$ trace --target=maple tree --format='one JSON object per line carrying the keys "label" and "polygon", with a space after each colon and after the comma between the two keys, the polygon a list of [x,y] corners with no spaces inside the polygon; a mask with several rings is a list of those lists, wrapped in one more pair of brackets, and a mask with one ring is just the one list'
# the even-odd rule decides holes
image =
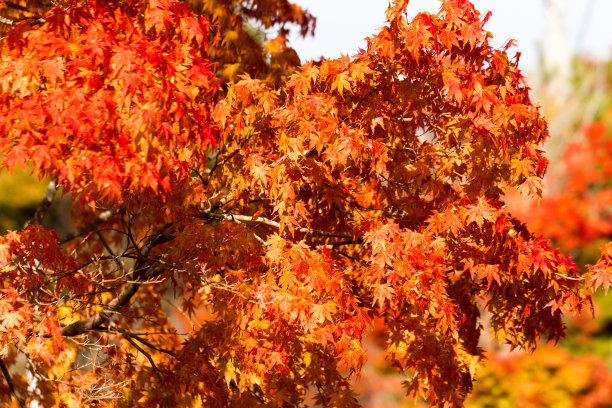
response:
{"label": "maple tree", "polygon": [[[301,65],[286,39],[292,25],[305,35],[314,29],[314,17],[286,0],[218,1],[137,0],[133,1],[68,0],[47,4],[29,1],[4,4],[9,27],[0,45],[0,153],[5,170],[31,165],[34,173],[52,181],[29,224],[0,238],[0,357],[7,390],[0,398],[22,406],[35,400],[40,406],[359,406],[352,382],[367,360],[363,337],[374,321],[381,325],[389,365],[409,374],[405,389],[435,405],[462,406],[483,355],[479,345],[482,311],[490,315],[491,328],[500,342],[532,350],[541,339],[558,340],[564,333],[563,314],[589,306],[576,265],[512,216],[503,204],[504,191],[513,186],[527,195],[539,196],[547,163],[539,146],[547,137],[546,123],[530,100],[522,74],[504,48],[492,48],[484,17],[466,0],[444,0],[438,14],[420,13],[410,24],[403,16],[408,0],[392,1],[387,11],[387,23],[356,56]],[[58,190],[72,196],[72,231],[61,236],[44,226],[43,219]],[[606,286],[612,249],[585,276],[591,288]],[[257,30],[278,30],[275,38],[257,42]],[[187,329],[178,332],[169,316],[180,314]],[[26,359],[26,369],[13,369]]]}

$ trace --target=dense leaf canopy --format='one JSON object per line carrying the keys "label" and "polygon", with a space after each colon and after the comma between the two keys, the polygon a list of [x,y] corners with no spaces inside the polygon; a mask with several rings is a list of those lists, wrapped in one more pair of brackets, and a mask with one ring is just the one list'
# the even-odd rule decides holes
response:
{"label": "dense leaf canopy", "polygon": [[[547,125],[531,101],[516,60],[490,45],[491,34],[483,28],[486,20],[467,0],[444,0],[438,14],[421,13],[410,23],[403,17],[408,0],[394,0],[387,11],[387,23],[356,56],[302,64],[285,40],[292,27],[305,35],[313,31],[314,18],[286,0],[124,1],[57,1],[26,17],[14,17],[0,45],[0,152],[3,168],[31,165],[38,176],[51,178],[48,194],[28,226],[0,237],[0,353],[5,369],[27,358],[28,370],[13,370],[12,393],[45,406],[359,406],[350,384],[367,359],[363,338],[374,320],[382,322],[389,364],[407,374],[406,389],[436,405],[462,406],[483,355],[478,345],[485,313],[498,341],[533,350],[541,339],[558,339],[564,334],[563,314],[589,305],[574,263],[515,219],[504,206],[504,194],[511,186],[526,195],[539,196],[547,163],[539,147],[547,137]],[[72,196],[72,232],[60,237],[40,224],[57,187]],[[589,280],[600,287],[609,261],[605,256]]]}

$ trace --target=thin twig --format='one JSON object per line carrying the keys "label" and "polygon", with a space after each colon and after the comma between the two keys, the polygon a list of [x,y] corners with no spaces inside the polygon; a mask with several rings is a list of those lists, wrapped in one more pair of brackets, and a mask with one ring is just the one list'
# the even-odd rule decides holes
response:
{"label": "thin twig", "polygon": [[568,276],[564,274],[557,272],[554,273],[559,276],[560,276],[565,279],[577,281],[581,281],[585,279],[582,277],[574,277]]}
{"label": "thin twig", "polygon": [[357,239],[353,239],[335,242],[330,244],[325,245],[326,248],[332,250],[339,246],[350,245],[360,244],[363,243],[363,239],[360,235],[360,237],[357,237]]}
{"label": "thin twig", "polygon": [[139,341],[141,343],[155,350],[169,355],[176,358],[177,357],[175,353],[173,351],[153,345],[153,344],[146,340],[142,338],[136,333],[130,332],[121,328],[117,327],[116,330],[124,336],[129,336],[129,337]]}
{"label": "thin twig", "polygon": [[95,262],[113,259],[116,257],[114,256],[105,256],[97,258],[92,258],[84,263],[76,267],[69,271],[63,273],[59,275],[53,277],[51,281],[56,282],[70,275],[75,273],[88,266]]}
{"label": "thin twig", "polygon": [[141,284],[152,277],[158,275],[158,271],[152,269],[152,265],[147,265],[146,259],[153,248],[158,244],[163,243],[159,238],[166,235],[167,230],[174,224],[168,223],[163,226],[153,235],[149,237],[142,248],[134,248],[144,257],[137,260],[132,270],[128,273],[126,281],[128,282],[124,289],[101,310],[88,318],[83,319],[61,328],[62,335],[66,337],[79,335],[88,330],[95,329],[101,326],[104,322],[109,321],[111,315],[119,311],[123,306],[127,304],[138,290]]}
{"label": "thin twig", "polygon": [[335,249],[331,249],[331,251],[345,257],[350,260],[354,262],[361,267],[365,266],[359,261],[359,260],[354,257],[347,254],[341,251]]}
{"label": "thin twig", "polygon": [[134,347],[146,357],[149,361],[164,390],[164,399],[166,407],[170,408],[170,405],[167,388],[164,380],[159,369],[150,355],[141,347],[135,342],[131,338],[131,336],[124,334],[123,337]]}
{"label": "thin twig", "polygon": [[375,86],[367,92],[352,108],[351,111],[351,113],[355,111],[364,101],[376,91],[379,89]]}
{"label": "thin twig", "polygon": [[5,3],[5,5],[9,8],[18,9],[16,10],[24,11],[28,11],[30,10],[26,7],[17,3],[10,1],[6,0]]}
{"label": "thin twig", "polygon": [[252,137],[254,135],[260,132],[251,132],[245,139],[245,140],[241,142],[240,147],[234,150],[234,151],[224,158],[223,158],[221,162],[218,161],[221,152],[217,153],[215,157],[215,162],[213,166],[208,174],[208,178],[204,184],[204,187],[207,187],[211,178],[212,178],[214,171],[218,168],[222,167],[229,161],[239,152],[243,149]]}
{"label": "thin twig", "polygon": [[112,256],[120,271],[125,271],[124,265],[122,263],[119,259],[114,253],[108,244],[99,230],[96,230],[96,234],[109,254]]}
{"label": "thin twig", "polygon": [[100,224],[109,220],[110,218],[118,213],[116,210],[112,209],[111,210],[107,210],[99,214],[94,220],[61,238],[60,241],[61,243],[65,243],[75,238],[84,234],[95,230]]}

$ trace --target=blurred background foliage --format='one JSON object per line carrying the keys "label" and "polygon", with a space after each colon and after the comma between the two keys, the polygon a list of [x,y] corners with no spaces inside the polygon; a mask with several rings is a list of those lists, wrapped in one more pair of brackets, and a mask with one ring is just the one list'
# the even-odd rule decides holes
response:
{"label": "blurred background foliage", "polygon": [[466,404],[466,408],[511,408],[515,407],[528,408],[550,407],[559,408],[579,408],[612,407],[612,374],[601,359],[592,355],[574,355],[563,348],[548,345],[540,348],[533,354],[523,353],[508,355],[494,353],[489,356],[490,360],[480,373],[471,400]]}
{"label": "blurred background foliage", "polygon": [[0,231],[3,235],[8,230],[17,230],[23,227],[24,223],[32,217],[44,194],[48,181],[40,181],[36,176],[32,175],[30,170],[17,167],[12,175],[6,170],[0,171]]}

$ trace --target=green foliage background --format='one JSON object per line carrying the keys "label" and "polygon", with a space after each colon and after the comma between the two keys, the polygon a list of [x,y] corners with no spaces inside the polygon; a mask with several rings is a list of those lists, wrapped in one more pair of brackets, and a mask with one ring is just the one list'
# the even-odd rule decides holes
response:
{"label": "green foliage background", "polygon": [[15,230],[20,229],[29,218],[32,217],[44,193],[47,183],[32,175],[30,169],[15,168],[14,173],[11,175],[7,170],[0,171],[0,232],[4,234],[8,230]]}

